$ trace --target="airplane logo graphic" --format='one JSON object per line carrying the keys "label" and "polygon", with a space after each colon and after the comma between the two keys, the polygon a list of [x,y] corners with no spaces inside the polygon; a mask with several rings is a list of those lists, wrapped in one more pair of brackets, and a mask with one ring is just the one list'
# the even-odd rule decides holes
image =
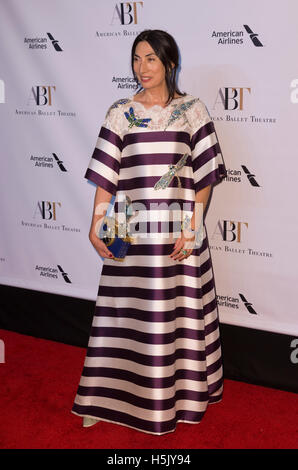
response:
{"label": "airplane logo graphic", "polygon": [[252,186],[256,187],[260,187],[260,186],[257,182],[255,178],[255,175],[251,173],[250,172],[247,168],[246,166],[242,165],[241,166],[243,170],[246,174],[248,179]]}
{"label": "airplane logo graphic", "polygon": [[253,32],[248,25],[244,25],[245,30],[246,30],[250,37],[250,38],[255,46],[258,47],[263,47],[263,45],[258,38],[258,34],[254,33]]}

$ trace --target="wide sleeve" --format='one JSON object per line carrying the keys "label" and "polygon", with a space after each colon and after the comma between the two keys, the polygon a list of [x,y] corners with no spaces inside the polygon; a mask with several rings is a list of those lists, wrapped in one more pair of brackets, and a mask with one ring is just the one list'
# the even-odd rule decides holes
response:
{"label": "wide sleeve", "polygon": [[199,99],[194,108],[191,118],[192,123],[191,148],[192,165],[195,191],[196,193],[208,185],[216,183],[226,176],[226,170],[214,125],[204,104]]}
{"label": "wide sleeve", "polygon": [[85,174],[85,178],[86,178],[107,191],[113,195],[116,194],[118,182],[122,149],[123,143],[121,135],[119,122],[121,122],[121,117],[118,106],[112,105],[107,113],[104,121],[100,129],[95,148],[90,160],[90,162]]}

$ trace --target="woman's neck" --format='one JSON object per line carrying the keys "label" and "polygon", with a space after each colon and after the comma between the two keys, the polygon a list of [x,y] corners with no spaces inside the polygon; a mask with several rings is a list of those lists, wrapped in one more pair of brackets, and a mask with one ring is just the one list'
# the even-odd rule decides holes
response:
{"label": "woman's neck", "polygon": [[161,86],[149,89],[145,89],[139,94],[143,95],[141,96],[140,97],[144,103],[152,105],[157,104],[164,104],[168,101],[169,93],[167,86],[164,84]]}
{"label": "woman's neck", "polygon": [[[144,105],[151,106],[155,105],[155,104],[164,106],[168,101],[169,97],[169,93],[167,89],[161,90],[162,89],[150,90],[146,90],[146,89],[136,95],[135,96],[136,101],[138,101],[144,104]],[[173,98],[176,98],[180,96],[176,92]]]}

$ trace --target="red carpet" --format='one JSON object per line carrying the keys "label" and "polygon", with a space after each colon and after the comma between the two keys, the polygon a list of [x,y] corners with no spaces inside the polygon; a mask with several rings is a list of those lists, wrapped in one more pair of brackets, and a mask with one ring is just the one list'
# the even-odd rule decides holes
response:
{"label": "red carpet", "polygon": [[0,338],[5,342],[5,363],[0,363],[0,400],[1,406],[0,449],[298,449],[298,398],[297,394],[262,387],[225,379],[224,400],[218,404],[210,405],[202,422],[198,424],[179,423],[175,432],[161,436],[153,436],[122,426],[105,422],[101,422],[90,428],[83,428],[81,419],[70,412],[82,370],[85,353],[85,349],[23,335],[0,329]]}

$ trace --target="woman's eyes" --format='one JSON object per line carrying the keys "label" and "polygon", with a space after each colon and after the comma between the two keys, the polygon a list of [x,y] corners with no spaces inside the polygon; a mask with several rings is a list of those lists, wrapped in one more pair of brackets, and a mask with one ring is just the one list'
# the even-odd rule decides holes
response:
{"label": "woman's eyes", "polygon": [[[149,62],[151,62],[155,61],[155,58],[154,57],[150,57],[146,60]],[[138,62],[140,59],[141,58],[135,57],[133,58],[134,62]]]}

